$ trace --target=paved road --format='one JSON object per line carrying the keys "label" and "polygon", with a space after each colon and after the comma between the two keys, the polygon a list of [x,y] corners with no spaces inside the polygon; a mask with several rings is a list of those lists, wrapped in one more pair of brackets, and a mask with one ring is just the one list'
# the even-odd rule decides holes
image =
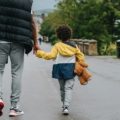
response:
{"label": "paved road", "polygon": [[[86,57],[86,59],[90,66],[89,69],[93,74],[93,75],[92,79],[87,86],[80,86],[80,85],[77,79],[76,80],[73,95],[73,100],[71,104],[70,116],[65,116],[61,115],[61,104],[59,94],[59,88],[57,80],[53,80],[51,77],[51,71],[52,67],[51,67],[54,61],[51,61],[47,62],[47,61],[36,58],[31,54],[27,56],[25,56],[25,66],[23,77],[23,82],[21,102],[22,106],[20,106],[24,109],[25,115],[21,117],[15,118],[9,118],[8,115],[10,102],[9,104],[10,86],[10,64],[7,65],[5,70],[4,79],[4,100],[6,104],[5,108],[4,109],[4,114],[0,119],[1,120],[120,120],[120,60],[119,60],[114,57]],[[50,49],[50,44],[46,44],[42,43],[42,48],[46,50],[46,51]]]}

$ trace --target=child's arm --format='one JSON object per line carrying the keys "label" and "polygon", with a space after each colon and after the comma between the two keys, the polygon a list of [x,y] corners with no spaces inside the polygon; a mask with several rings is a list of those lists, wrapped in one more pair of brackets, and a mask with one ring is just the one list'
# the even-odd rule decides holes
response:
{"label": "child's arm", "polygon": [[84,61],[85,60],[85,56],[84,55],[76,45],[76,55],[77,61]]}
{"label": "child's arm", "polygon": [[83,53],[82,53],[78,47],[75,48],[77,48],[76,57],[76,61],[83,67],[88,67],[88,65],[89,64],[85,63],[85,57]]}
{"label": "child's arm", "polygon": [[46,52],[42,50],[37,50],[37,52],[35,54],[37,57],[47,59],[45,60],[55,59],[57,56],[58,52],[56,46],[54,46],[51,50],[51,52]]}

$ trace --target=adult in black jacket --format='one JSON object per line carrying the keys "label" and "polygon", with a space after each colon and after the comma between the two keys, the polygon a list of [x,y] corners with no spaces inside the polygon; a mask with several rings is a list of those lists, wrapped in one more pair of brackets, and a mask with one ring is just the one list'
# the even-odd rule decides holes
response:
{"label": "adult in black jacket", "polygon": [[34,50],[38,48],[37,38],[36,35],[35,26],[31,13],[31,9],[33,1],[34,0],[0,0],[0,112],[2,115],[2,110],[4,106],[3,98],[2,83],[2,77],[4,70],[5,64],[7,63],[8,59],[8,57],[10,57],[11,63],[11,70],[12,78],[11,91],[12,89],[11,95],[11,99],[10,97],[11,102],[10,113],[9,115],[11,116],[15,116],[23,114],[23,111],[19,110],[19,109],[17,106],[18,103],[20,99],[21,87],[21,78],[23,70],[24,58],[24,53],[28,54],[32,49],[33,45],[34,46]]}

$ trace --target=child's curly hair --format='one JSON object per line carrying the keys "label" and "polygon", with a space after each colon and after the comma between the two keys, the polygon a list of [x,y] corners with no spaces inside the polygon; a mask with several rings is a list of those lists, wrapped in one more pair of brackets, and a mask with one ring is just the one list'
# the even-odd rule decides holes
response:
{"label": "child's curly hair", "polygon": [[65,25],[63,25],[59,26],[56,30],[56,33],[58,38],[63,41],[66,41],[70,39],[72,35],[72,30],[69,26]]}

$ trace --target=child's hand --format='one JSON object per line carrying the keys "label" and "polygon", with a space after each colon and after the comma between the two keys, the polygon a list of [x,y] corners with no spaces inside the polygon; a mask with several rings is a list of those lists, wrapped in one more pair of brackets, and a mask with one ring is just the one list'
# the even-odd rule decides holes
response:
{"label": "child's hand", "polygon": [[41,53],[42,52],[44,52],[40,49],[36,50],[35,49],[34,53],[36,57],[41,58],[42,58]]}
{"label": "child's hand", "polygon": [[34,54],[38,51],[36,50],[41,50],[38,44],[35,44],[33,47],[33,54]]}
{"label": "child's hand", "polygon": [[84,62],[86,61],[81,61],[83,60],[79,61],[79,64],[83,67],[88,67],[88,64]]}

